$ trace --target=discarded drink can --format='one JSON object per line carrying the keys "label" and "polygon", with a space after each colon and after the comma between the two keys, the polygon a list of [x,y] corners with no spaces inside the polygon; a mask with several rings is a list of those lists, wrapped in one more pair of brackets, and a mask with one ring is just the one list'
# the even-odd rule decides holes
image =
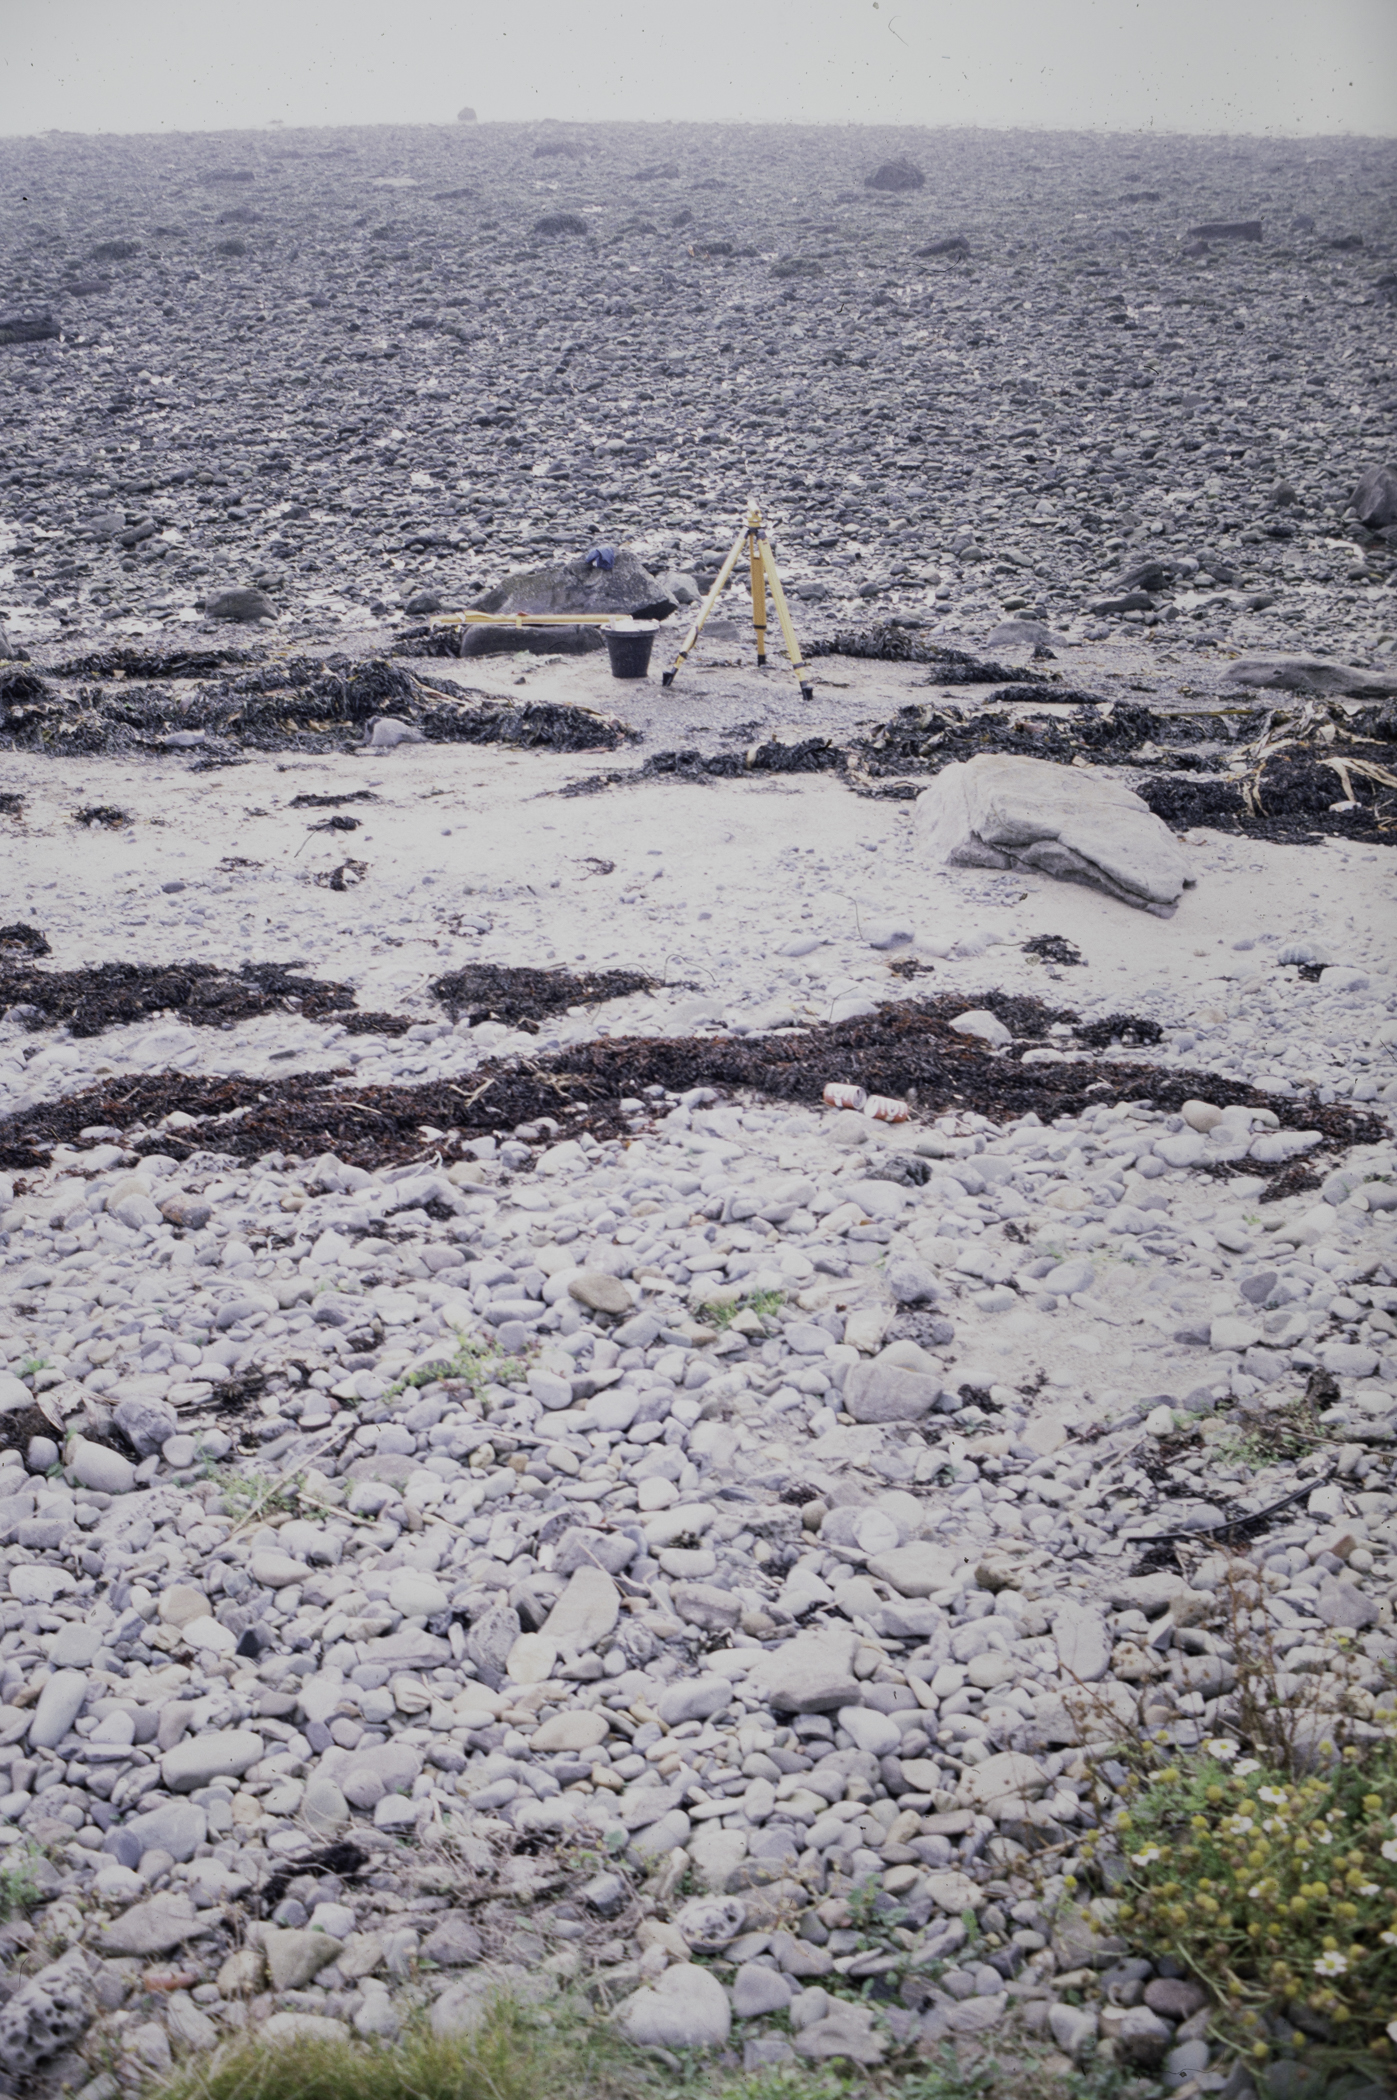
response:
{"label": "discarded drink can", "polygon": [[909,1121],[910,1111],[907,1102],[895,1098],[875,1095],[868,1097],[862,1112],[869,1118],[891,1123]]}
{"label": "discarded drink can", "polygon": [[865,1090],[855,1084],[830,1082],[823,1090],[823,1100],[826,1105],[837,1108],[858,1110],[863,1108],[868,1098]]}

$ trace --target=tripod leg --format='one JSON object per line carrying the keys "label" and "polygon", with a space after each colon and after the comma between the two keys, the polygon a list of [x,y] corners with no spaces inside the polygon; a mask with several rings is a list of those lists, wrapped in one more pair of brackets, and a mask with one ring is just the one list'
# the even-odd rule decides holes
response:
{"label": "tripod leg", "polygon": [[672,667],[662,674],[662,685],[667,688],[673,684],[676,676],[694,647],[707,619],[733,572],[747,536],[747,527],[743,527],[724,561],[710,589],[701,604]]}
{"label": "tripod leg", "polygon": [[813,690],[794,629],[781,581],[770,548],[764,550],[765,569],[787,653],[798,678],[802,697],[807,700],[813,699]]}
{"label": "tripod leg", "polygon": [[757,667],[766,667],[766,634],[767,622],[764,536],[755,528],[749,531],[749,558],[753,623],[756,635]]}

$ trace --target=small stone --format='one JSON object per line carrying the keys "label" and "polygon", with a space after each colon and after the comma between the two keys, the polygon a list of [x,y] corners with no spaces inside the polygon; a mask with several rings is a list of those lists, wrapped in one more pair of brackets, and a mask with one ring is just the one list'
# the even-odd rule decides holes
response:
{"label": "small stone", "polygon": [[249,1730],[230,1729],[213,1731],[192,1737],[166,1752],[160,1765],[165,1786],[171,1793],[189,1793],[221,1777],[240,1776],[264,1755],[264,1745],[261,1736]]}
{"label": "small stone", "polygon": [[460,1967],[477,1963],[482,1959],[483,1947],[479,1932],[466,1913],[448,1913],[436,1923],[421,1947],[422,1956],[442,1967]]}
{"label": "small stone", "polygon": [[958,1916],[968,1909],[979,1909],[985,1901],[984,1890],[967,1875],[955,1870],[938,1870],[930,1873],[924,1878],[923,1889],[937,1908],[954,1916]]}
{"label": "small stone", "polygon": [[157,2020],[142,2023],[127,2031],[123,2038],[125,2049],[147,2070],[161,2077],[172,2069],[173,2057],[168,2036],[164,2027]]}
{"label": "small stone", "polygon": [[748,2019],[787,2010],[794,1994],[791,1984],[782,1973],[755,1962],[743,1963],[737,1970],[731,1987],[732,2009],[738,2019]]}
{"label": "small stone", "polygon": [[208,1820],[204,1808],[190,1801],[179,1800],[164,1802],[123,1824],[120,1828],[137,1842],[141,1855],[153,1849],[168,1852],[173,1860],[180,1863],[190,1861],[208,1836]]}
{"label": "small stone", "polygon": [[530,1738],[530,1747],[536,1754],[569,1751],[579,1752],[594,1748],[603,1742],[609,1732],[609,1721],[603,1713],[581,1709],[565,1709],[544,1722]]}
{"label": "small stone", "polygon": [[1146,1984],[1143,1993],[1145,2006],[1162,2018],[1177,2021],[1189,2018],[1209,2003],[1208,1995],[1202,1986],[1190,1979],[1179,1977],[1154,1977]]}
{"label": "small stone", "polygon": [[265,1970],[261,1947],[249,1946],[234,1950],[220,1966],[216,1981],[221,1996],[226,2000],[252,1994],[260,1988]]}
{"label": "small stone", "polygon": [[159,1451],[178,1428],[178,1419],[175,1409],[166,1402],[145,1396],[130,1396],[120,1400],[114,1411],[114,1421],[143,1458]]}
{"label": "small stone", "polygon": [[860,1706],[840,1709],[838,1717],[840,1726],[851,1736],[857,1748],[878,1757],[895,1752],[901,1741],[901,1731],[892,1718],[873,1709]]}
{"label": "small stone", "polygon": [[205,2053],[217,2048],[219,2031],[213,2021],[196,2005],[188,1992],[173,1992],[167,2001],[166,2021],[171,2040],[184,2047]]}
{"label": "small stone", "polygon": [[1316,1601],[1316,1608],[1321,1621],[1328,1627],[1339,1630],[1356,1631],[1364,1630],[1376,1624],[1379,1617],[1379,1606],[1377,1600],[1363,1592],[1356,1584],[1328,1577],[1321,1580]]}
{"label": "small stone", "polygon": [[1081,1683],[1093,1683],[1104,1677],[1110,1665],[1112,1638],[1100,1613],[1078,1606],[1068,1606],[1059,1611],[1052,1623],[1052,1631],[1062,1669]]}
{"label": "small stone", "polygon": [[707,1632],[718,1633],[736,1628],[741,1615],[741,1600],[731,1592],[700,1582],[681,1582],[674,1585],[672,1592],[675,1609],[682,1620]]}
{"label": "small stone", "polygon": [[625,1881],[611,1872],[596,1876],[579,1890],[580,1899],[601,1916],[612,1916],[625,1904],[629,1893]]}
{"label": "small stone", "polygon": [[1210,2057],[1208,2043],[1200,2038],[1183,2042],[1168,2052],[1163,2065],[1163,2078],[1166,2086],[1171,2087],[1182,2084],[1207,2069]]}
{"label": "small stone", "polygon": [[615,1628],[620,1612],[620,1594],[611,1578],[599,1568],[580,1566],[571,1576],[567,1588],[552,1609],[541,1630],[545,1636],[559,1645],[570,1645],[582,1651],[594,1648]]}
{"label": "small stone", "polygon": [[876,1580],[886,1583],[904,1597],[924,1598],[950,1586],[963,1564],[963,1557],[954,1550],[925,1541],[915,1540],[871,1558],[868,1563],[868,1574]]}
{"label": "small stone", "polygon": [[845,2059],[869,2068],[879,2064],[887,2051],[887,2038],[875,2029],[873,2011],[868,2007],[842,2004],[822,2018],[806,2025],[795,2035],[794,2048],[800,2056],[817,2061]]}
{"label": "small stone", "polygon": [[1099,2030],[1098,2015],[1092,2010],[1057,2002],[1049,2008],[1048,2023],[1054,2040],[1063,2053],[1074,2061],[1080,2061],[1097,2040]]}
{"label": "small stone", "polygon": [[631,1294],[621,1279],[599,1271],[583,1270],[569,1280],[568,1291],[570,1296],[590,1310],[616,1316],[629,1313],[632,1307]]}
{"label": "small stone", "polygon": [[191,1584],[177,1582],[162,1592],[158,1601],[158,1616],[162,1624],[180,1629],[191,1621],[210,1614],[210,1600],[203,1590]]}
{"label": "small stone", "polygon": [[665,1970],[652,1986],[642,1989],[618,2006],[613,2018],[630,2041],[642,2046],[703,2049],[722,2046],[728,2040],[733,2012],[726,1992],[711,1971],[691,1963],[678,1963]]}
{"label": "small stone", "polygon": [[868,1423],[922,1419],[935,1408],[941,1392],[941,1379],[897,1367],[880,1358],[851,1365],[846,1376],[843,1394],[845,1411],[857,1422]]}
{"label": "small stone", "polygon": [[100,1937],[101,1950],[108,1955],[146,1958],[170,1952],[222,1919],[219,1912],[197,1913],[187,1895],[168,1893],[157,1895],[145,1903],[136,1905],[106,1927]]}
{"label": "small stone", "polygon": [[989,1010],[969,1010],[952,1019],[949,1025],[959,1033],[984,1042],[995,1048],[1006,1046],[1013,1041],[1012,1032]]}
{"label": "small stone", "polygon": [[352,1821],[349,1806],[342,1791],[333,1779],[318,1770],[307,1781],[301,1805],[301,1816],[314,1836],[329,1839],[340,1835]]}
{"label": "small stone", "polygon": [[294,2042],[337,2043],[349,2040],[350,2030],[346,2022],[331,2017],[309,2013],[281,2011],[268,2017],[255,2029],[259,2044],[281,2045]]}
{"label": "small stone", "polygon": [[135,1477],[135,1467],[133,1463],[108,1447],[78,1435],[69,1438],[66,1456],[77,1484],[95,1491],[113,1494],[125,1494],[131,1491]]}
{"label": "small stone", "polygon": [[433,1575],[414,1569],[400,1569],[393,1572],[389,1579],[388,1601],[392,1609],[406,1617],[435,1617],[450,1610],[450,1599],[440,1583]]}
{"label": "small stone", "polygon": [[511,1653],[522,1631],[522,1625],[517,1611],[509,1604],[501,1603],[491,1607],[472,1622],[466,1641],[466,1654],[479,1670],[488,1674],[494,1682],[504,1674]]}
{"label": "small stone", "polygon": [[273,1590],[303,1584],[311,1574],[310,1566],[278,1550],[267,1550],[253,1553],[248,1564],[248,1570],[254,1582]]}
{"label": "small stone", "polygon": [[1140,2069],[1151,2070],[1157,2068],[1173,2039],[1173,2028],[1146,2005],[1138,2005],[1123,2011],[1112,2028],[1118,2060]]}
{"label": "small stone", "polygon": [[967,1768],[962,1782],[963,1792],[976,1808],[998,1817],[1021,1810],[1027,1802],[1037,1798],[1048,1784],[1036,1760],[1023,1752],[1005,1750]]}
{"label": "small stone", "polygon": [[705,1720],[722,1711],[731,1703],[733,1692],[731,1680],[714,1674],[679,1680],[666,1687],[655,1703],[655,1710],[660,1720],[669,1728],[677,1727],[688,1721]]}
{"label": "small stone", "polygon": [[853,1675],[853,1654],[858,1641],[853,1631],[831,1627],[796,1638],[764,1652],[748,1681],[776,1711],[800,1713],[827,1712],[862,1702],[862,1687]]}
{"label": "small stone", "polygon": [[272,1988],[277,1991],[302,1989],[324,1967],[336,1959],[340,1951],[339,1942],[326,1933],[308,1930],[270,1927],[264,1932],[263,1951]]}
{"label": "small stone", "polygon": [[52,1749],[67,1735],[87,1696],[88,1678],[84,1672],[76,1670],[59,1670],[47,1679],[42,1688],[28,1732],[29,1746],[38,1749]]}

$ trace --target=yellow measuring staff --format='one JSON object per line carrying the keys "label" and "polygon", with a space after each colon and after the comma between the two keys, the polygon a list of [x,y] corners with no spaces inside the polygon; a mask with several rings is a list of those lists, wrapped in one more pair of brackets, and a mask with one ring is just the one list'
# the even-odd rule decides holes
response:
{"label": "yellow measuring staff", "polygon": [[779,574],[756,500],[749,501],[746,520],[707,594],[672,667],[663,674],[662,685],[670,687],[694,647],[715,604],[731,577],[740,557],[746,551],[749,567],[753,623],[756,635],[758,667],[766,665],[766,595],[769,588],[788,657],[797,676],[803,699],[813,699],[813,689],[793,626]]}

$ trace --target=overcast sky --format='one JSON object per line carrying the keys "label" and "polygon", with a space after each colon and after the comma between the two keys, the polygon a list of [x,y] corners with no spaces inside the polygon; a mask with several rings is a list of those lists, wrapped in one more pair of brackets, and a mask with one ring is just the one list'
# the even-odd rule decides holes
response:
{"label": "overcast sky", "polygon": [[0,134],[33,134],[49,129],[132,132],[452,120],[466,102],[487,122],[537,119],[834,122],[1292,134],[1397,133],[1397,0],[703,0],[695,8],[648,0],[377,0],[245,0],[219,8],[178,0],[0,0]]}

